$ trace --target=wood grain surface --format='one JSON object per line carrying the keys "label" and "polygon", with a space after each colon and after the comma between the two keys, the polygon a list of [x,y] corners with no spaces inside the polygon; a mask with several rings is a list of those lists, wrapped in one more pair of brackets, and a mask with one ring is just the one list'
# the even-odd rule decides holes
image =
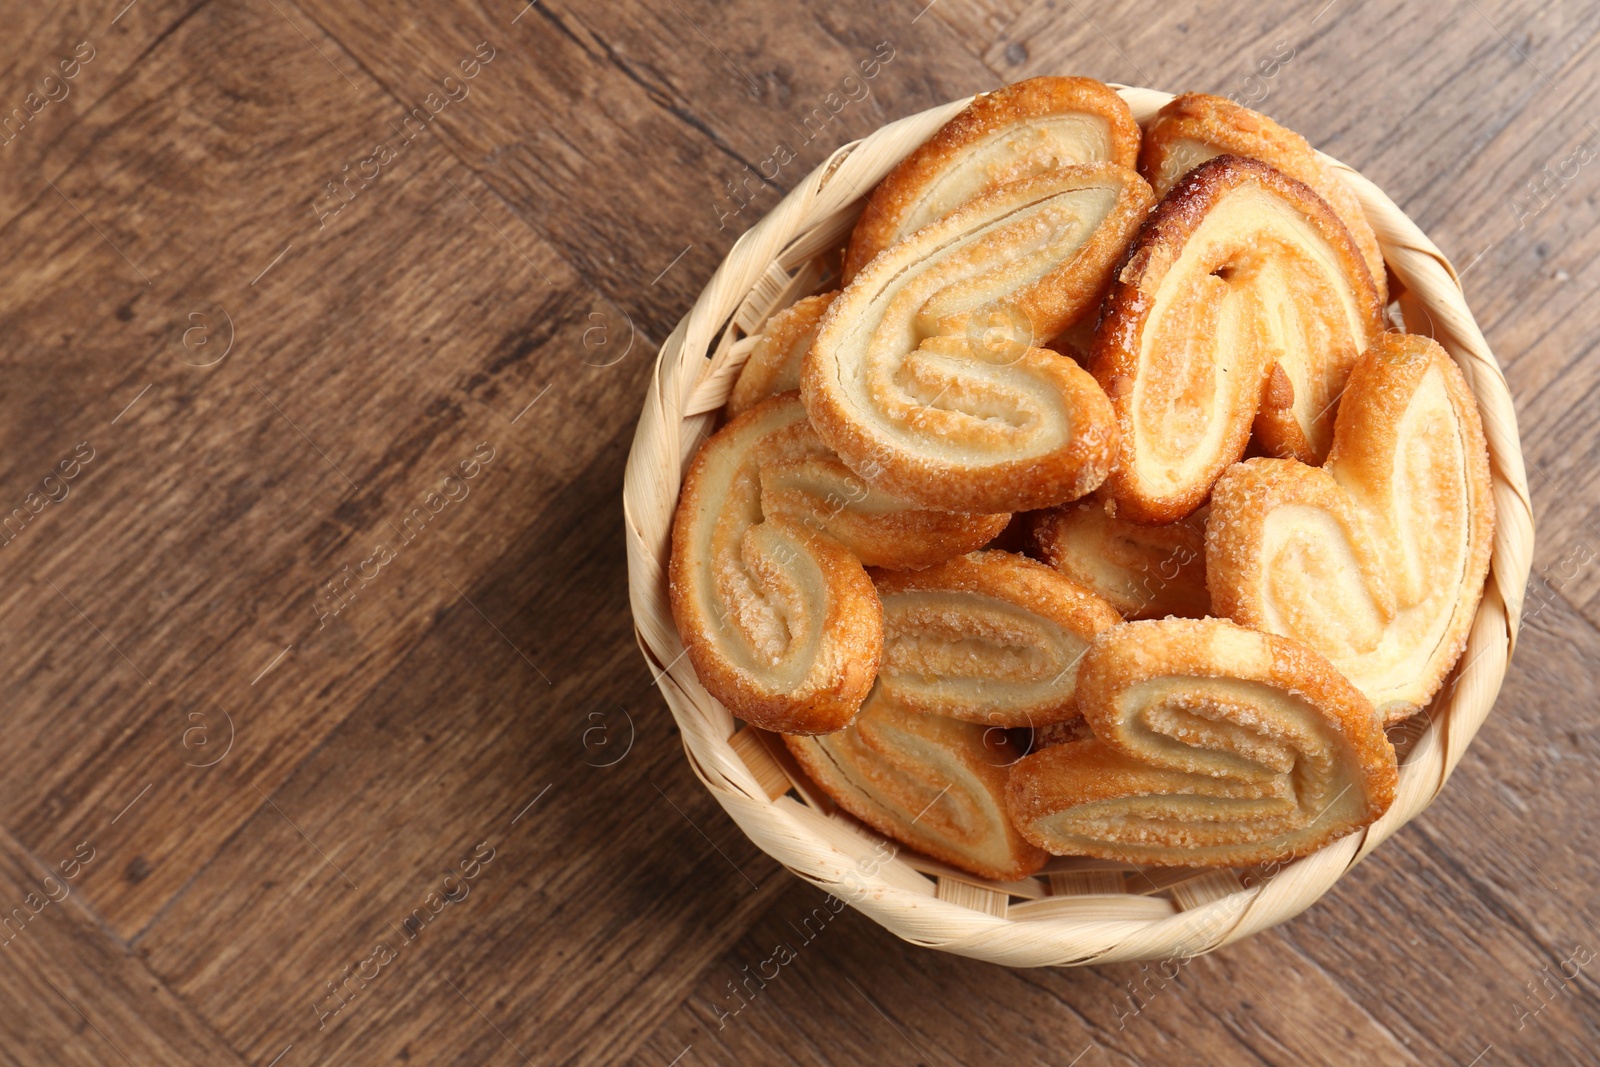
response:
{"label": "wood grain surface", "polygon": [[[0,654],[6,771],[0,779],[0,1063],[9,1064],[1029,1064],[1547,1064],[1600,1062],[1596,666],[1600,661],[1600,6],[1531,0],[1092,3],[1082,0],[878,0],[846,4],[692,0],[448,0],[423,6],[338,0],[11,0],[0,15],[0,361]],[[1450,254],[1517,399],[1541,535],[1524,632],[1496,710],[1442,797],[1298,920],[1205,958],[1063,971],[1012,971],[907,946],[789,875],[747,842],[696,781],[632,639],[624,579],[619,483],[653,353],[737,236],[836,146],[914,110],[1040,72],[1237,95],[1374,178]]]}

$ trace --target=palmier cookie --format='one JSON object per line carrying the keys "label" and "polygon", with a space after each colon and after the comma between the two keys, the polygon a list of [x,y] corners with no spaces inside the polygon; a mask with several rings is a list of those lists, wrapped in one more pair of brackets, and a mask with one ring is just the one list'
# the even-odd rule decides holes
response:
{"label": "palmier cookie", "polygon": [[1033,514],[1030,535],[1033,554],[1076,582],[1108,601],[1125,618],[1202,617],[1210,613],[1210,600],[1205,581],[1205,529],[1199,513],[1177,523],[1160,526],[1142,526],[1111,516],[1103,500],[1091,498]]}
{"label": "palmier cookie", "polygon": [[1310,852],[1377,819],[1392,803],[1397,781],[1396,758],[1370,703],[1322,657],[1295,642],[1238,627],[1224,620],[1163,620],[1129,623],[1101,634],[1084,657],[1079,672],[1080,707],[1095,738],[1045,747],[1012,766],[1007,805],[1023,837],[1057,855],[1085,855],[1142,864],[1239,866],[1287,859]]}
{"label": "palmier cookie", "polygon": [[1097,80],[1072,77],[1037,77],[976,97],[971,104],[893,169],[874,190],[854,230],[845,255],[843,275],[847,284],[874,256],[923,227],[941,219],[974,198],[1005,183],[1082,163],[1109,161],[1132,169],[1136,162],[1141,134],[1128,106],[1116,92]]}
{"label": "palmier cookie", "polygon": [[1000,727],[1041,726],[1076,716],[1077,661],[1096,634],[1122,621],[1113,608],[1097,596],[1039,562],[1001,551],[982,551],[920,571],[872,573],[884,611],[884,650],[878,686],[887,697],[909,710]]}
{"label": "palmier cookie", "polygon": [[[1009,514],[980,514],[922,509],[911,502],[866,484],[825,447],[807,424],[795,434],[798,446],[782,457],[769,458],[759,466],[760,504],[763,515],[791,517],[810,530],[842,543],[865,566],[891,570],[918,569],[961,556],[990,542],[1006,527]],[[797,423],[805,423],[805,413],[796,393],[783,396],[786,413]]]}
{"label": "palmier cookie", "polygon": [[1179,95],[1164,107],[1146,129],[1138,168],[1159,197],[1165,195],[1186,172],[1212,157],[1224,154],[1259,160],[1310,187],[1332,208],[1351,233],[1366,262],[1381,303],[1387,303],[1387,275],[1377,238],[1350,186],[1317,153],[1303,137],[1255,111],[1218,96],[1194,93]]}
{"label": "palmier cookie", "polygon": [[791,397],[766,401],[732,421],[705,444],[687,471],[673,527],[668,586],[675,622],[699,681],[734,714],[768,730],[819,734],[839,729],[852,720],[872,685],[882,648],[882,617],[878,598],[862,565],[845,546],[788,515],[765,515],[760,502],[760,467],[822,450]]}
{"label": "palmier cookie", "polygon": [[1382,308],[1359,250],[1338,217],[1308,187],[1257,161],[1222,155],[1198,166],[1177,184],[1146,221],[1104,304],[1089,367],[1112,399],[1121,433],[1121,452],[1106,487],[1118,517],[1150,524],[1175,522],[1201,506],[1221,471],[1242,456],[1254,426],[1256,441],[1267,453],[1320,463],[1332,442],[1333,409],[1357,357],[1382,330]]}
{"label": "palmier cookie", "polygon": [[715,434],[690,465],[674,522],[669,579],[674,618],[702,685],[734,713],[764,728],[793,732],[827,732],[848,722],[872,685],[882,647],[881,609],[861,560],[883,567],[925,566],[969,551],[991,539],[1006,524],[1007,516],[922,511],[866,486],[834,457],[812,431],[796,393],[789,393],[760,403]]}
{"label": "palmier cookie", "polygon": [[766,398],[798,389],[803,356],[814,340],[823,315],[837,295],[836,291],[803,298],[792,305],[775,313],[768,319],[734,385],[725,406],[729,417],[738,415]]}
{"label": "palmier cookie", "polygon": [[1228,469],[1214,491],[1207,536],[1207,574],[1216,610],[1245,625],[1291,637],[1326,655],[1391,722],[1404,718],[1428,704],[1464,648],[1485,582],[1493,539],[1494,508],[1486,446],[1475,400],[1457,366],[1436,342],[1418,335],[1385,334],[1358,363],[1341,404],[1333,449],[1322,469],[1285,460],[1253,459]]}
{"label": "palmier cookie", "polygon": [[816,431],[849,466],[873,485],[932,508],[991,513],[1032,509],[1073,499],[1097,487],[1111,467],[1117,442],[1109,401],[1091,377],[1071,361],[1038,347],[1092,305],[1150,202],[1148,188],[1134,172],[1107,162],[1078,166],[1003,186],[901,242],[875,260],[837,297],[803,363],[802,395]]}
{"label": "palmier cookie", "polygon": [[933,858],[987,878],[1006,881],[1024,878],[1040,869],[1049,856],[1021,837],[1009,818],[1005,806],[1006,768],[1021,755],[1003,731],[943,717],[910,712],[875,690],[851,725],[834,733],[812,736],[785,735],[786,744],[808,776],[845,810],[878,831]]}

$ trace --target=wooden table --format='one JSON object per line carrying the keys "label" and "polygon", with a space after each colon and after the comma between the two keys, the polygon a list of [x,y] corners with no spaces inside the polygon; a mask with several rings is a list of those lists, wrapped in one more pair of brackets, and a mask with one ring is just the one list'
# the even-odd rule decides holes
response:
{"label": "wooden table", "polygon": [[[1597,391],[1600,7],[1507,0],[1114,5],[1075,0],[905,0],[849,4],[480,0],[408,5],[286,0],[62,0],[9,6],[0,99],[4,384],[0,397],[5,771],[0,790],[0,1062],[20,1064],[873,1064],[1596,1063],[1600,1023],[1594,984],[1600,556]],[[697,783],[632,639],[624,575],[620,477],[653,353],[737,236],[835,146],[931,104],[1044,72],[1239,95],[1377,180],[1452,257],[1516,393],[1542,535],[1521,643],[1494,714],[1440,800],[1294,923],[1185,965],[1018,972],[908,947],[848,910],[753,995],[734,992],[822,897],[755,850]]]}

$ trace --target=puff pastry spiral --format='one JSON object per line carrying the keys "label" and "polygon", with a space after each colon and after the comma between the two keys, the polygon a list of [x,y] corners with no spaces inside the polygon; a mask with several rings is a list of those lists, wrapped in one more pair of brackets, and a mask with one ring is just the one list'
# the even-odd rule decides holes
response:
{"label": "puff pastry spiral", "polygon": [[[957,557],[989,543],[1006,527],[1010,515],[925,510],[902,498],[870,487],[853,473],[811,433],[801,433],[807,450],[763,464],[760,469],[760,502],[764,514],[790,516],[817,533],[824,533],[845,546],[866,566],[893,570],[918,569]],[[785,394],[791,415],[798,421],[805,419],[796,394]]]}
{"label": "puff pastry spiral", "polygon": [[1089,366],[1113,401],[1122,438],[1121,455],[1106,485],[1119,517],[1142,523],[1176,522],[1203,503],[1218,475],[1242,455],[1252,433],[1267,452],[1319,464],[1331,443],[1334,407],[1357,357],[1382,329],[1381,306],[1361,253],[1337,216],[1308,187],[1257,161],[1221,155],[1190,171],[1161,202],[1143,227],[1105,302]]}
{"label": "puff pastry spiral", "polygon": [[1370,703],[1323,658],[1293,641],[1237,627],[1222,619],[1129,622],[1101,635],[1086,654],[1079,670],[1080,708],[1095,737],[1046,747],[1012,766],[1007,803],[1024,837],[1050,852],[1165,865],[1246,865],[1290,858],[1316,849],[1377,819],[1392,803],[1397,779],[1395,756]]}
{"label": "puff pastry spiral", "polygon": [[1231,468],[1217,484],[1207,531],[1208,578],[1217,610],[1242,624],[1295,638],[1328,657],[1392,722],[1425,706],[1461,653],[1481,595],[1491,551],[1494,513],[1485,441],[1474,397],[1456,364],[1436,342],[1418,335],[1385,334],[1358,364],[1340,407],[1334,447],[1322,469],[1284,460],[1254,459]]}
{"label": "puff pastry spiral", "polygon": [[875,691],[851,726],[834,733],[808,737],[786,736],[785,743],[807,774],[840,806],[875,829],[934,858],[988,878],[1014,881],[1037,871],[1049,857],[1021,836],[1007,815],[1004,801],[1008,766],[1021,755],[1002,731],[938,716],[910,712]]}
{"label": "puff pastry spiral", "polygon": [[765,729],[802,733],[837,731],[853,718],[871,688],[882,646],[882,615],[877,596],[861,563],[842,544],[789,515],[766,515],[761,505],[761,469],[764,463],[801,459],[822,451],[792,396],[768,400],[730,422],[699,451],[687,472],[673,526],[668,590],[676,624],[700,683],[733,713]]}
{"label": "puff pastry spiral", "polygon": [[1382,304],[1387,302],[1387,274],[1376,237],[1352,189],[1316,152],[1302,136],[1281,126],[1265,116],[1225,98],[1206,94],[1182,94],[1165,105],[1146,131],[1140,155],[1140,171],[1159,196],[1165,195],[1188,170],[1217,155],[1226,154],[1259,160],[1310,187],[1335,211],[1360,247]]}
{"label": "puff pastry spiral", "polygon": [[846,464],[873,484],[931,508],[991,513],[1032,509],[1081,496],[1104,480],[1117,445],[1110,404],[1094,380],[1068,359],[1038,347],[1094,305],[1115,261],[1150,204],[1148,188],[1136,174],[1113,163],[1079,165],[1000,187],[880,254],[834,301],[802,368],[802,395],[815,428]]}
{"label": "puff pastry spiral", "polygon": [[1114,90],[1093,79],[1070,77],[1041,77],[1021,81],[979,97],[896,167],[876,187],[855,228],[846,252],[843,273],[847,283],[876,255],[913,232],[944,217],[972,199],[1003,184],[1080,163],[1110,161],[1132,169],[1137,158],[1141,134],[1128,106]]}
{"label": "puff pastry spiral", "polygon": [[674,618],[701,683],[735,714],[765,728],[798,733],[833,731],[849,721],[870,689],[882,647],[882,611],[862,562],[881,567],[921,567],[960,555],[988,542],[1005,526],[1008,516],[926,511],[868,486],[835,458],[810,427],[797,394],[789,393],[761,402],[717,432],[696,457],[687,474],[674,522],[669,581]]}
{"label": "puff pastry spiral", "polygon": [[1077,661],[1096,634],[1122,621],[1113,608],[1094,594],[1036,561],[1002,551],[976,552],[922,571],[873,573],[884,611],[884,652],[879,678],[880,691],[909,710],[994,726],[1025,727],[1066,720],[1075,716]]}

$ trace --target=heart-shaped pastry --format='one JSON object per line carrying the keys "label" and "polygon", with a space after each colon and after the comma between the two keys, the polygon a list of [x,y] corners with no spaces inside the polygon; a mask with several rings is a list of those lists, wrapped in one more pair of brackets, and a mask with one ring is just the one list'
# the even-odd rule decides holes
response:
{"label": "heart-shaped pastry", "polygon": [[1332,442],[1333,409],[1358,356],[1382,330],[1382,308],[1361,253],[1342,222],[1310,188],[1257,161],[1221,155],[1191,170],[1163,199],[1144,225],[1103,306],[1089,367],[1111,398],[1121,432],[1121,453],[1106,486],[1118,517],[1141,523],[1170,523],[1200,507],[1223,470],[1242,456],[1253,429],[1258,444],[1269,453],[1320,464]]}
{"label": "heart-shaped pastry", "polygon": [[1382,305],[1387,302],[1387,274],[1378,241],[1351,187],[1322,159],[1304,138],[1257,112],[1222,97],[1196,93],[1178,95],[1164,107],[1146,129],[1138,167],[1158,196],[1163,196],[1190,170],[1214,156],[1226,154],[1259,160],[1312,188],[1334,211],[1351,232],[1366,262]]}
{"label": "heart-shaped pastry", "polygon": [[1391,722],[1426,706],[1459,656],[1476,613],[1490,560],[1494,515],[1486,446],[1474,396],[1456,364],[1436,342],[1418,335],[1385,334],[1358,363],[1340,406],[1333,450],[1321,469],[1286,460],[1253,459],[1228,469],[1214,490],[1207,535],[1208,580],[1216,610],[1247,626],[1292,637],[1328,657]]}
{"label": "heart-shaped pastry", "polygon": [[1103,632],[1078,667],[1079,707],[1095,738],[1051,745],[1012,766],[1007,806],[1025,838],[1057,855],[1085,855],[1143,864],[1244,866],[1306,854],[1374,821],[1390,806],[1397,784],[1396,758],[1370,703],[1321,656],[1286,638],[1258,633],[1219,619],[1132,622]]}
{"label": "heart-shaped pastry", "polygon": [[813,432],[797,395],[790,393],[762,402],[729,423],[704,445],[688,470],[674,521],[669,583],[674,617],[699,680],[736,715],[764,728],[798,733],[835,731],[850,720],[871,688],[882,646],[882,611],[861,559],[883,567],[922,566],[968,552],[995,537],[1009,516],[924,511],[869,487],[840,463]]}
{"label": "heart-shaped pastry", "polygon": [[1021,879],[1037,871],[1049,857],[1020,836],[1005,809],[1006,768],[1021,755],[1003,731],[951,719],[908,711],[876,691],[849,728],[818,736],[785,736],[785,744],[808,775],[843,809],[880,832],[930,856],[984,877],[1005,881]]}
{"label": "heart-shaped pastry", "polygon": [[801,367],[804,355],[815,339],[822,317],[836,296],[836,291],[803,298],[772,315],[762,330],[728,397],[726,411],[729,417],[736,416],[766,398],[799,389]]}
{"label": "heart-shaped pastry", "polygon": [[1008,182],[1047,173],[1074,164],[1107,161],[1134,168],[1141,134],[1128,106],[1114,90],[1096,80],[1072,77],[1037,77],[980,96],[886,175],[869,199],[851,237],[842,268],[847,283],[880,252],[978,196]]}
{"label": "heart-shaped pastry", "polygon": [[1101,499],[1088,499],[1034,514],[1030,533],[1034,554],[1063,574],[1106,600],[1125,618],[1202,617],[1210,614],[1210,599],[1205,580],[1205,529],[1199,513],[1172,525],[1142,526],[1112,516]]}
{"label": "heart-shaped pastry", "polygon": [[1077,662],[1096,634],[1122,621],[1114,609],[1102,599],[1039,562],[1002,551],[982,551],[918,571],[872,573],[883,608],[884,647],[878,688],[897,704],[910,710],[994,726],[1028,728],[1075,717]]}
{"label": "heart-shaped pastry", "polygon": [[1150,205],[1149,189],[1136,174],[1113,163],[1080,165],[1003,186],[906,239],[874,259],[836,299],[803,363],[801,395],[820,437],[867,482],[930,508],[989,513],[1032,509],[1076,498],[1098,486],[1110,468],[1117,441],[1109,402],[1092,378],[1071,361],[1039,347],[1094,304],[1122,249]]}

